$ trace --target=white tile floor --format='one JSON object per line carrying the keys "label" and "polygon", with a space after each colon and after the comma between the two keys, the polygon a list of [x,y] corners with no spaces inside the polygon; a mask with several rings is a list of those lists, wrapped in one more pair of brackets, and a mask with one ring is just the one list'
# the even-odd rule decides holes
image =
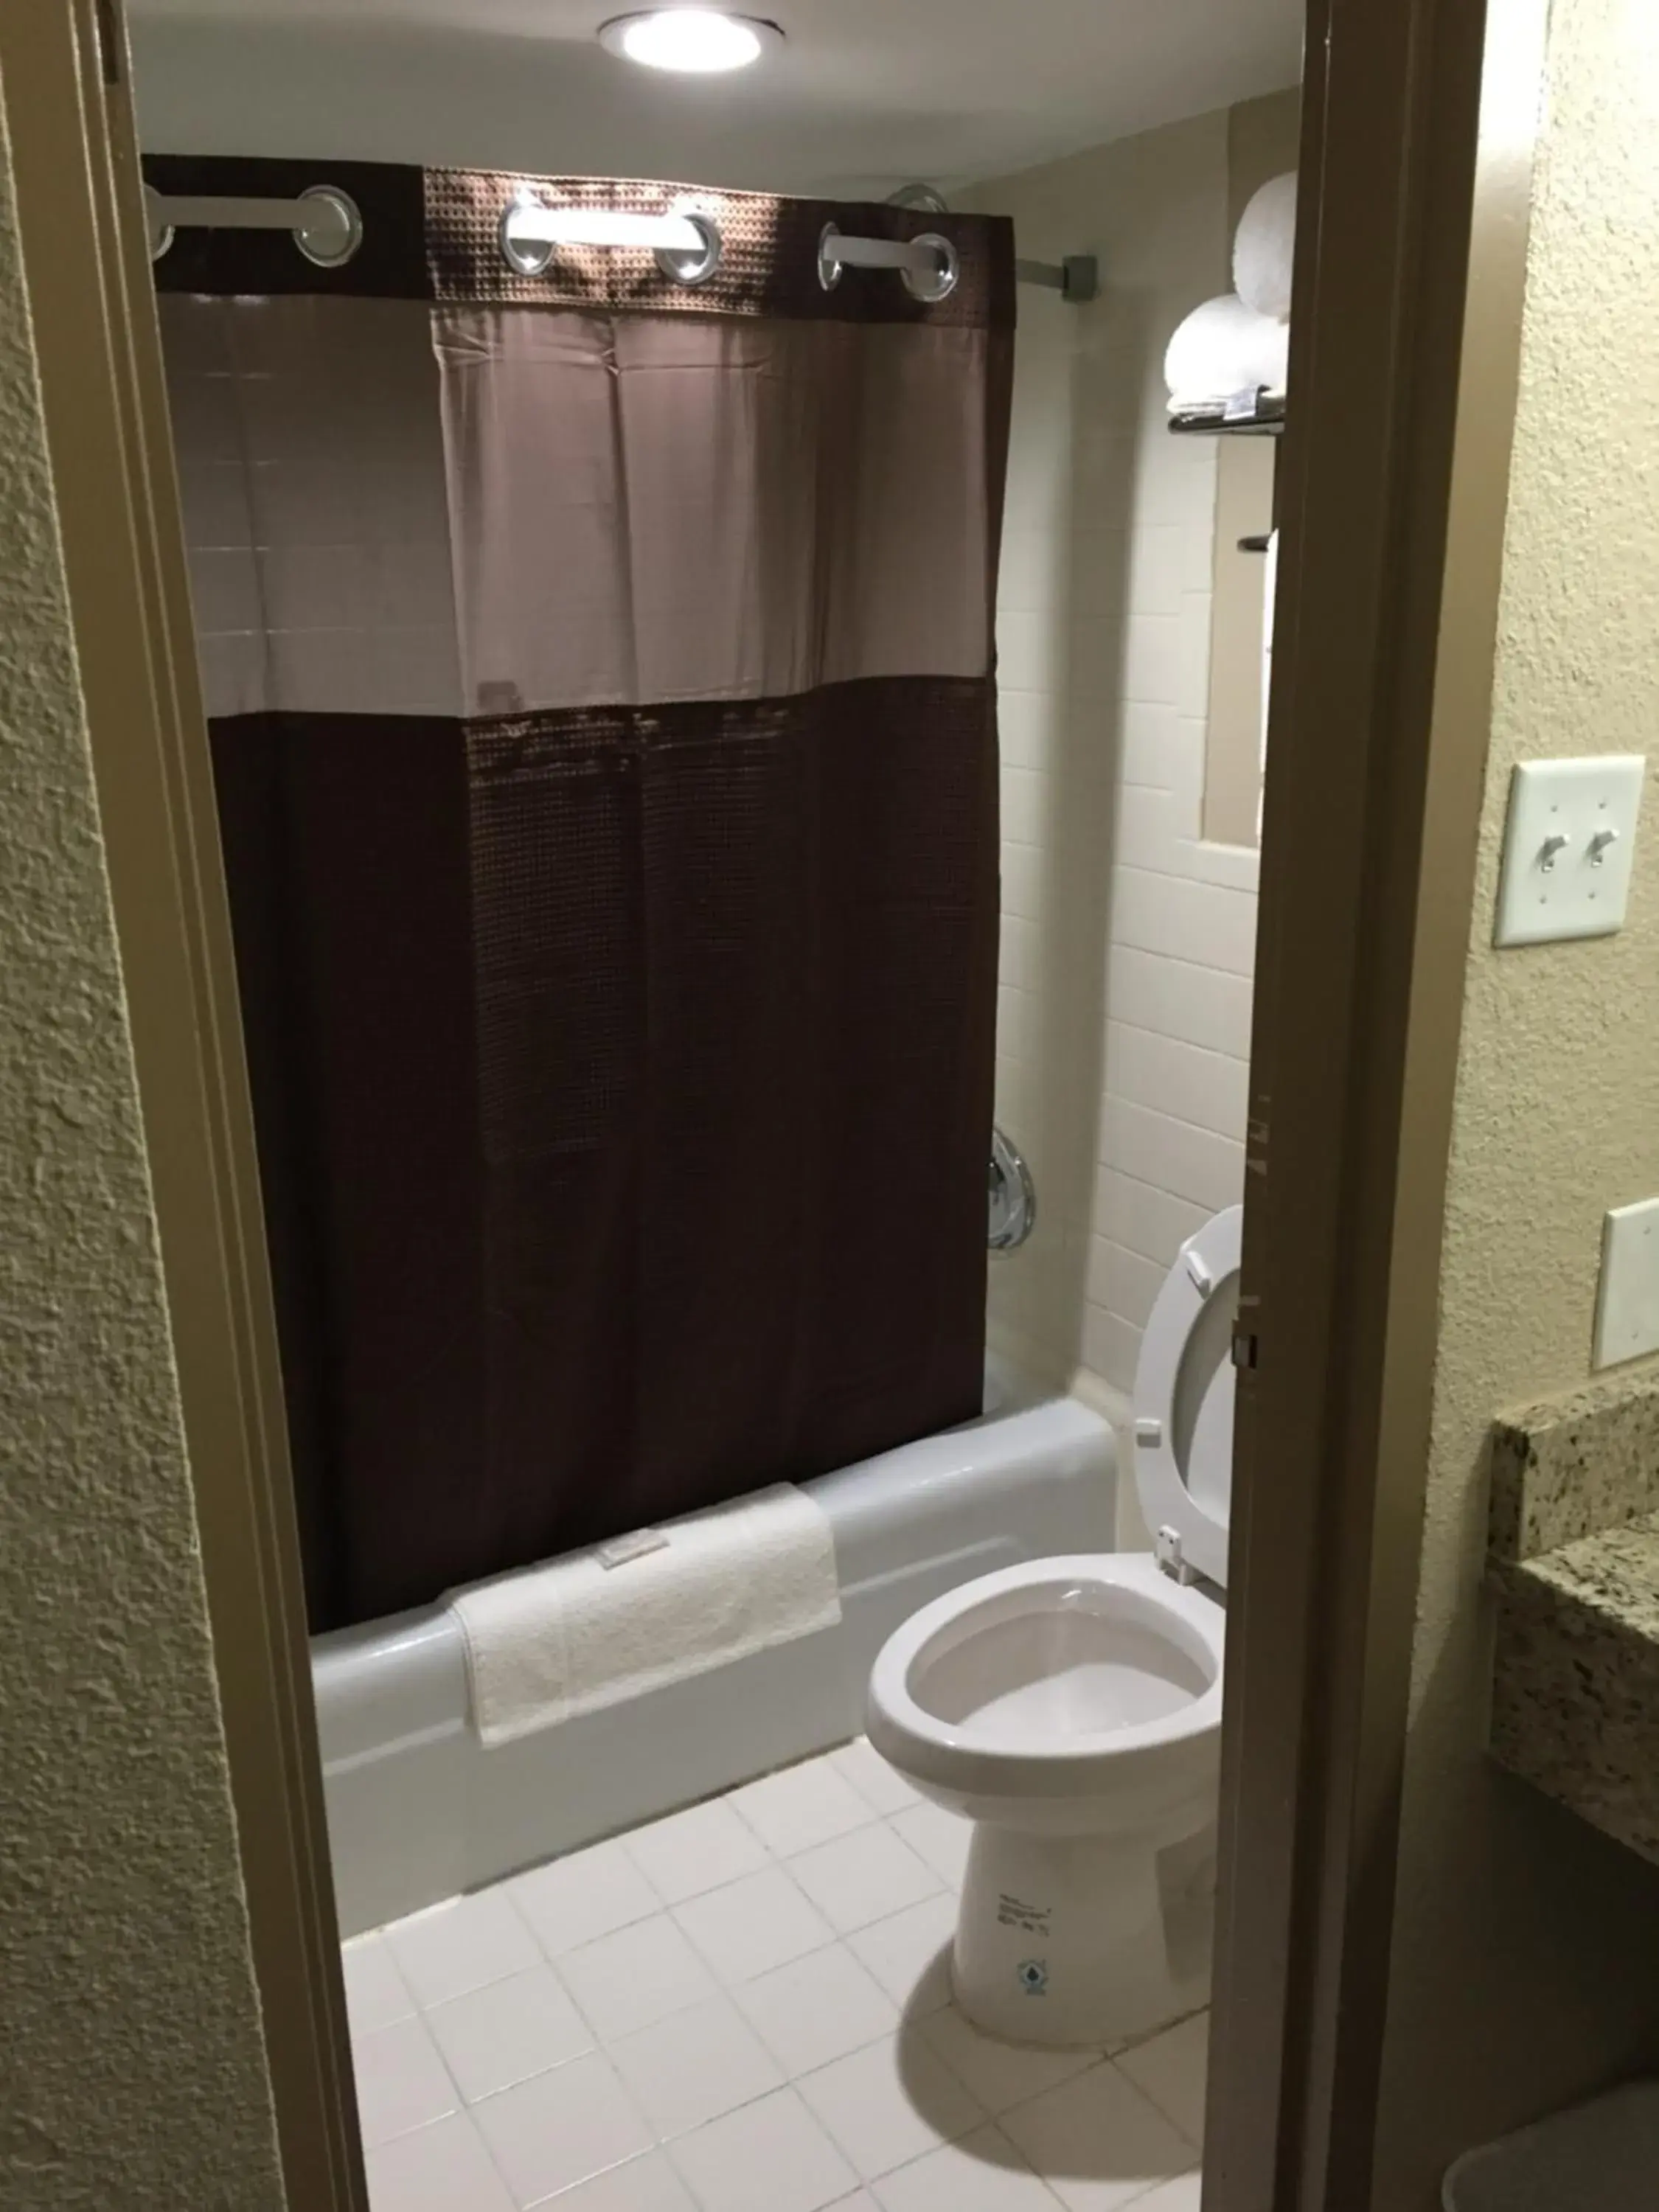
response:
{"label": "white tile floor", "polygon": [[1198,2212],[1206,2021],[1200,2014],[1115,2056],[1018,2049],[981,2036],[951,2004],[947,1957],[968,1829],[924,1802],[862,1741],[347,1944],[346,1984],[374,2212]]}

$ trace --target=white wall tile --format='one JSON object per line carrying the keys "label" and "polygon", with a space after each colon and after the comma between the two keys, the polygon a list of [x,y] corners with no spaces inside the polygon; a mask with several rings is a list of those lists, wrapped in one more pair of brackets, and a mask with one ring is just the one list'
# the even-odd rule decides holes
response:
{"label": "white wall tile", "polygon": [[1129,608],[1133,615],[1173,616],[1181,614],[1183,592],[1190,587],[1191,544],[1199,533],[1188,526],[1159,524],[1133,532],[1129,550]]}
{"label": "white wall tile", "polygon": [[1006,761],[1001,770],[1000,793],[1003,837],[1007,841],[1021,844],[1045,848],[1048,837],[1051,795],[1045,768],[1039,766],[1022,767]]}
{"label": "white wall tile", "polygon": [[1254,969],[1255,900],[1248,893],[1121,864],[1113,872],[1110,930],[1112,941],[1248,976]]}
{"label": "white wall tile", "polygon": [[1003,916],[1012,915],[1039,920],[1045,908],[1043,854],[1036,845],[1005,838],[1001,855]]}
{"label": "white wall tile", "polygon": [[1188,311],[1228,283],[1227,117],[1219,112],[974,190],[970,204],[1015,216],[1024,252],[1060,253],[1085,227],[1103,265],[1103,296],[1082,310],[1022,300],[999,625],[1004,740],[1004,949],[997,1091],[999,1117],[1018,1129],[1039,1183],[1042,1227],[1029,1245],[993,1271],[993,1336],[1058,1378],[1079,1363],[1122,1389],[1131,1383],[1149,1286],[1202,1215],[1240,1194],[1256,855],[1201,842],[1216,471],[1215,442],[1170,436],[1160,365],[1169,335]]}
{"label": "white wall tile", "polygon": [[1184,592],[1178,617],[1179,670],[1177,684],[1172,696],[1182,716],[1200,720],[1207,715],[1212,629],[1212,592],[1208,590]]}
{"label": "white wall tile", "polygon": [[1015,691],[1042,690],[1053,684],[1057,658],[1063,654],[1066,639],[1054,610],[1006,609],[998,611],[996,635],[999,683]]}
{"label": "white wall tile", "polygon": [[1117,1169],[1212,1212],[1241,1200],[1243,1184],[1243,1147],[1242,1143],[1125,1101],[1109,1097],[1103,1103],[1100,1131],[1102,1166]]}
{"label": "white wall tile", "polygon": [[1123,696],[1130,702],[1178,705],[1182,685],[1183,623],[1178,614],[1132,614],[1129,618],[1122,666]]}
{"label": "white wall tile", "polygon": [[1166,1267],[1098,1236],[1091,1240],[1085,1295],[1092,1304],[1102,1306],[1138,1328],[1144,1328],[1165,1276]]}
{"label": "white wall tile", "polygon": [[1115,945],[1109,950],[1107,971],[1107,1003],[1116,1020],[1247,1060],[1250,1043],[1251,979],[1150,953],[1138,948]]}
{"label": "white wall tile", "polygon": [[1207,1209],[1110,1168],[1103,1168],[1097,1181],[1095,1222],[1101,1236],[1164,1269],[1170,1256],[1209,1218]]}
{"label": "white wall tile", "polygon": [[1248,1070],[1245,1061],[1130,1024],[1109,1023],[1102,1079],[1107,1093],[1168,1114],[1222,1134],[1242,1139],[1246,1133]]}
{"label": "white wall tile", "polygon": [[1097,1304],[1086,1304],[1083,1321],[1083,1367],[1126,1395],[1133,1393],[1141,1334],[1140,1328]]}
{"label": "white wall tile", "polygon": [[1000,976],[1002,981],[1028,988],[1039,988],[1042,981],[1043,949],[1041,932],[1035,922],[1006,912],[1001,917],[1000,957]]}
{"label": "white wall tile", "polygon": [[1020,690],[1001,679],[999,684],[999,732],[1000,757],[1005,765],[1040,769],[1048,761],[1054,741],[1059,693],[1052,689]]}

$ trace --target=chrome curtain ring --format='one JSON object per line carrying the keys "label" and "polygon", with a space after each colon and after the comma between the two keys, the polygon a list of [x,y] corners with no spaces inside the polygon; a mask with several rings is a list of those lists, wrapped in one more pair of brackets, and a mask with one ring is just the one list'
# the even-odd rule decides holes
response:
{"label": "chrome curtain ring", "polygon": [[936,258],[936,268],[930,273],[906,266],[901,272],[903,283],[913,299],[933,305],[947,298],[956,289],[960,272],[959,258],[952,242],[939,233],[922,234],[909,242],[914,246],[931,248]]}
{"label": "chrome curtain ring", "polygon": [[352,197],[335,186],[322,185],[305,188],[298,196],[301,204],[309,204],[315,212],[307,214],[293,233],[295,242],[302,254],[314,264],[326,269],[343,265],[353,259],[363,240],[363,224],[360,210]]}
{"label": "chrome curtain ring", "polygon": [[817,255],[817,274],[822,289],[827,292],[834,289],[841,281],[842,267],[836,248],[842,234],[836,224],[831,222],[825,224],[820,234]]}
{"label": "chrome curtain ring", "polygon": [[696,210],[672,210],[677,217],[690,224],[702,240],[701,249],[696,252],[664,247],[656,249],[654,257],[659,270],[670,279],[690,287],[702,285],[714,276],[721,264],[724,241],[717,222]]}
{"label": "chrome curtain ring", "polygon": [[1036,1218],[1036,1193],[1030,1169],[1022,1154],[1000,1128],[994,1128],[988,1188],[988,1246],[994,1251],[1007,1252],[1017,1249],[1031,1235]]}
{"label": "chrome curtain ring", "polygon": [[161,197],[153,186],[147,185],[143,187],[149,255],[152,263],[158,262],[170,248],[175,237],[174,227],[165,221],[161,212],[162,205]]}
{"label": "chrome curtain ring", "polygon": [[518,276],[531,277],[543,276],[554,258],[556,249],[553,240],[514,237],[512,227],[515,216],[526,209],[542,212],[541,204],[533,193],[521,189],[508,200],[498,223],[498,240],[503,261]]}
{"label": "chrome curtain ring", "polygon": [[949,202],[942,192],[928,183],[918,180],[903,185],[888,196],[887,204],[934,214],[946,214],[950,212]]}

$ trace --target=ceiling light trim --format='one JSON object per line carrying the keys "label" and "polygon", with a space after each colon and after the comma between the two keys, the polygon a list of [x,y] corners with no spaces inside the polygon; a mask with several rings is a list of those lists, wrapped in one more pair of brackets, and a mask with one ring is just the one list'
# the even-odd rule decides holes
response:
{"label": "ceiling light trim", "polygon": [[721,9],[673,4],[659,8],[632,10],[602,23],[598,33],[600,42],[613,56],[664,74],[710,76],[735,73],[750,67],[785,41],[781,27],[771,21]]}

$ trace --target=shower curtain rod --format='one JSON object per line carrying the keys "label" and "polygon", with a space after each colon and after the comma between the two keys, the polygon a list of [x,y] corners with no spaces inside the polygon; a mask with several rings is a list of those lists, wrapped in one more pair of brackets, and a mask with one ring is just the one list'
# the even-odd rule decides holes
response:
{"label": "shower curtain rod", "polygon": [[[718,267],[722,244],[715,219],[696,210],[656,215],[576,207],[550,208],[526,190],[507,204],[500,224],[500,244],[504,259],[521,275],[540,274],[560,246],[653,251],[665,275],[690,284],[701,283]],[[152,259],[167,252],[177,229],[196,228],[288,230],[302,255],[322,267],[349,262],[363,240],[362,216],[349,193],[323,183],[292,198],[167,195],[146,188]],[[819,276],[826,290],[835,288],[847,267],[896,270],[915,296],[925,301],[942,299],[954,289],[959,272],[956,246],[940,233],[926,233],[908,241],[848,235],[830,222],[820,235]],[[1081,304],[1097,295],[1097,268],[1094,256],[1070,256],[1058,264],[1021,259],[1014,264],[1018,281],[1056,290],[1067,301]]]}

